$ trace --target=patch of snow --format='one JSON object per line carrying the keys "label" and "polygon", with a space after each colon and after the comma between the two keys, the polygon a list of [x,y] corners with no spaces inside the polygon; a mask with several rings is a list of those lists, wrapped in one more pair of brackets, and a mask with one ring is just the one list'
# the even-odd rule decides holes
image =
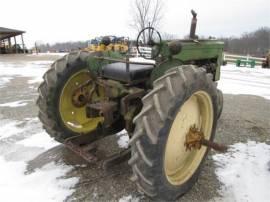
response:
{"label": "patch of snow", "polygon": [[[54,61],[28,61],[26,62],[19,62],[15,63],[11,62],[0,62],[0,86],[1,84],[1,79],[3,84],[6,84],[13,77],[19,77],[17,76],[24,77],[29,77],[34,78],[29,81],[30,84],[42,81],[42,77],[49,67],[53,62]],[[10,78],[8,79],[2,80],[4,79],[2,78]]]}
{"label": "patch of snow", "polygon": [[140,201],[139,198],[134,197],[131,195],[127,195],[129,196],[124,196],[120,198],[118,202],[139,202]]}
{"label": "patch of snow", "polygon": [[270,198],[270,193],[269,189],[270,183],[270,169],[269,165],[270,159],[270,145],[263,143],[257,143],[253,141],[250,141],[245,144],[243,143],[239,143],[232,145],[227,153],[221,154],[217,154],[213,156],[214,161],[217,167],[216,171],[219,181],[223,184],[219,194],[223,197],[215,201],[225,201],[223,202],[231,201],[240,202],[244,201],[249,202],[268,202]]}
{"label": "patch of snow", "polygon": [[36,78],[29,80],[28,79],[28,84],[40,83],[44,80],[43,79],[42,77],[36,77]]}
{"label": "patch of snow", "polygon": [[14,79],[11,77],[0,77],[0,88],[1,88],[5,85],[10,82],[11,79]]}
{"label": "patch of snow", "polygon": [[0,140],[6,138],[7,138],[22,132],[24,129],[18,127],[18,126],[21,122],[16,121],[2,120],[0,122],[0,127],[1,131],[0,136]]}
{"label": "patch of snow", "polygon": [[15,143],[17,144],[21,144],[27,147],[41,147],[47,150],[48,150],[60,144],[51,138],[49,136],[45,131],[42,131],[42,132],[35,134],[31,136],[30,137],[17,142]]}
{"label": "patch of snow", "polygon": [[[27,162],[49,149],[59,144],[51,138],[42,130],[40,122],[35,118],[26,118],[22,121],[4,120],[0,120],[0,131],[4,131],[0,135],[0,183],[1,201],[9,202],[20,201],[24,202],[33,201],[39,201],[43,202],[52,201],[63,201],[75,191],[74,188],[75,184],[78,183],[79,178],[75,177],[66,177],[67,173],[71,171],[74,167],[63,164],[57,164],[53,162],[45,164],[42,168],[36,169],[28,175],[27,172]],[[12,141],[5,141],[5,138],[13,138]],[[38,146],[42,149],[37,149]]]}
{"label": "patch of snow", "polygon": [[65,175],[72,170],[72,167],[64,165],[57,165],[54,163],[50,163],[46,165],[30,174],[25,174],[27,164],[24,162],[7,162],[4,158],[0,156],[0,167],[1,179],[0,183],[1,195],[1,201],[9,202],[13,201],[20,201],[24,202],[33,201],[45,202],[54,201],[64,201],[70,194],[74,192],[73,186],[78,182],[78,178],[65,178]]}
{"label": "patch of snow", "polygon": [[0,107],[9,107],[13,108],[18,107],[25,106],[29,103],[26,101],[30,101],[28,100],[21,100],[19,101],[10,102],[6,103],[0,104]]}
{"label": "patch of snow", "polygon": [[126,130],[122,130],[121,132],[117,133],[118,138],[117,143],[119,147],[119,148],[123,148],[124,149],[128,148],[129,144],[129,138],[128,134]]}
{"label": "patch of snow", "polygon": [[41,53],[35,54],[37,53],[33,53],[29,55],[26,56],[34,56],[32,55],[39,57],[37,56],[51,55],[60,56],[64,56],[68,54],[68,52],[55,53],[53,52],[49,52],[45,53]]}
{"label": "patch of snow", "polygon": [[221,79],[218,83],[218,88],[219,88],[224,92],[222,93],[233,94],[245,94],[261,96],[267,99],[270,99],[270,73],[269,69],[265,69],[258,67],[253,68],[243,67],[237,67],[234,65],[227,65],[225,66],[221,66]]}
{"label": "patch of snow", "polygon": [[36,65],[40,66],[38,65],[45,66],[43,65],[48,66],[50,65],[54,62],[50,60],[45,61],[47,60],[43,60],[41,61],[34,61],[28,62],[30,66],[31,65]]}

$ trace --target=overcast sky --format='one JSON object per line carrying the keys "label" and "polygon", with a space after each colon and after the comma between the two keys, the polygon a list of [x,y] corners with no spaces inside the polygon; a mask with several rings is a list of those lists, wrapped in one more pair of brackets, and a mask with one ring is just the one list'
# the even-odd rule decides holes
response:
{"label": "overcast sky", "polygon": [[[130,5],[133,0],[34,0],[0,0],[0,27],[4,27],[18,29],[26,31],[25,37],[26,45],[30,48],[35,41],[40,41],[52,43],[59,41],[68,41],[87,40],[96,36],[107,35],[127,36],[134,37],[137,33],[129,26],[132,10]],[[265,26],[270,27],[270,0],[164,0],[164,19],[159,31],[170,33],[177,36],[182,37],[188,33],[190,24],[191,17],[190,10],[193,9],[198,13],[198,19],[197,34],[207,36],[238,36],[245,32],[252,31],[260,27]]]}

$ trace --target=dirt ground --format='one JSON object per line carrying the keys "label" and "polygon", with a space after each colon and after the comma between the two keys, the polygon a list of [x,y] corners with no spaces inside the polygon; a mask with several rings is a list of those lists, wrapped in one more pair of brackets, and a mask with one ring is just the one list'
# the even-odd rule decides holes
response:
{"label": "dirt ground", "polygon": [[[134,200],[143,201],[150,201],[137,191],[135,185],[128,179],[131,175],[131,170],[126,162],[109,169],[105,171],[102,167],[102,160],[95,164],[89,164],[62,145],[59,145],[41,154],[28,162],[28,171],[41,167],[50,162],[64,162],[65,164],[74,166],[74,169],[65,177],[79,177],[80,181],[75,187],[76,191],[65,201],[117,201],[124,196],[132,195]],[[238,95],[224,94],[224,107],[223,112],[219,121],[216,133],[216,141],[229,145],[239,142],[246,142],[250,140],[265,142],[269,141],[270,127],[270,101],[261,97],[249,95]],[[9,119],[22,120],[26,117],[33,118],[37,116],[38,109],[35,105],[35,101],[37,97],[36,89],[38,85],[36,82],[35,88],[29,88],[27,81],[29,78],[19,77],[11,80],[5,88],[0,88],[0,103],[4,103],[18,99],[32,100],[27,105],[17,108],[0,107],[0,117],[3,119]],[[189,192],[178,200],[182,202],[216,201],[219,197],[218,191],[221,186],[215,174],[215,166],[211,156],[216,153],[212,150],[204,165],[198,181],[195,185]],[[111,136],[99,142],[98,150],[105,156],[115,152],[119,151],[115,136]],[[2,57],[1,55],[0,61],[34,60],[31,56],[27,57],[19,56],[12,56]],[[37,60],[53,60],[60,56],[40,56]]]}

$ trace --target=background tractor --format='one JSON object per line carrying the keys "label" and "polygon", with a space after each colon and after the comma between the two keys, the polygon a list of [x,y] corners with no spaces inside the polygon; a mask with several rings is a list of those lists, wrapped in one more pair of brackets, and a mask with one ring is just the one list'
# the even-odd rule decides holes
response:
{"label": "background tractor", "polygon": [[105,36],[101,37],[96,37],[95,39],[91,39],[88,44],[88,47],[84,50],[87,51],[93,52],[106,51],[116,51],[122,53],[126,53],[128,50],[128,41],[129,41],[127,37],[106,36]]}
{"label": "background tractor", "polygon": [[132,168],[133,174],[131,179],[135,182],[140,190],[153,199],[170,201],[174,200],[189,190],[197,179],[203,162],[210,148],[221,150],[225,148],[213,142],[218,118],[221,114],[223,102],[222,92],[217,89],[217,82],[220,77],[220,67],[223,61],[223,43],[216,40],[201,40],[195,35],[196,23],[196,13],[192,11],[193,16],[190,32],[190,38],[186,40],[162,41],[159,33],[153,27],[147,27],[139,33],[136,44],[139,54],[143,47],[152,49],[147,59],[155,60],[155,65],[151,62],[135,62],[130,59],[129,51],[125,53],[108,48],[111,43],[103,39],[104,50],[73,52],[54,62],[49,70],[45,73],[43,82],[39,87],[39,97],[37,101],[39,108],[39,117],[45,130],[56,140],[64,144],[90,162],[96,158],[91,153],[93,142],[106,136],[114,134],[125,129],[130,137],[129,148],[123,152],[131,157],[128,162]]}

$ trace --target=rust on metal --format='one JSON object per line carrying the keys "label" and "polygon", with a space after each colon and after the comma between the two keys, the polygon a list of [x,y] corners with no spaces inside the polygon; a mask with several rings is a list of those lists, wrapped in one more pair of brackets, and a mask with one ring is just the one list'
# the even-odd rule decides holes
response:
{"label": "rust on metal", "polygon": [[142,89],[134,88],[132,92],[121,99],[121,113],[124,117],[126,122],[125,127],[128,132],[132,132],[133,130],[133,119],[138,111],[141,109],[140,103],[136,102],[136,100],[141,100],[143,96],[144,96],[146,92]]}
{"label": "rust on metal", "polygon": [[190,127],[189,131],[186,136],[185,142],[184,144],[186,148],[186,150],[199,149],[200,149],[202,145],[220,152],[226,152],[228,148],[227,146],[213,142],[214,141],[206,140],[203,133],[203,132],[198,129],[197,129],[195,125],[194,125]]}
{"label": "rust on metal", "polygon": [[213,149],[220,152],[226,152],[228,148],[226,145],[215,143],[215,142],[204,139],[202,139],[200,143],[205,146]]}
{"label": "rust on metal", "polygon": [[116,102],[110,101],[101,101],[101,102],[89,104],[87,106],[87,117],[92,118],[99,116],[103,116],[104,118],[104,122],[105,126],[110,126],[115,120],[114,116],[114,112],[117,111],[118,107]]}
{"label": "rust on metal", "polygon": [[86,146],[82,146],[74,143],[70,140],[66,140],[64,144],[72,151],[86,160],[87,162],[92,163],[97,161],[98,160],[96,156],[95,155],[96,149],[96,145],[92,144]]}
{"label": "rust on metal", "polygon": [[186,139],[184,144],[186,148],[186,150],[199,149],[201,148],[201,140],[204,139],[204,135],[203,132],[201,132],[197,129],[195,125],[194,125],[190,127],[189,131],[186,136]]}
{"label": "rust on metal", "polygon": [[126,149],[118,153],[116,153],[108,157],[104,160],[103,165],[102,164],[103,169],[107,170],[109,168],[115,165],[117,165],[121,163],[126,161],[131,158],[131,149],[129,148],[130,149]]}
{"label": "rust on metal", "polygon": [[[91,79],[90,79],[85,82],[77,87],[73,92],[72,97],[72,101],[73,105],[77,107],[81,107],[85,105],[86,103],[90,102],[93,94],[96,90],[96,83]],[[92,85],[90,90],[89,90],[88,86]]]}

